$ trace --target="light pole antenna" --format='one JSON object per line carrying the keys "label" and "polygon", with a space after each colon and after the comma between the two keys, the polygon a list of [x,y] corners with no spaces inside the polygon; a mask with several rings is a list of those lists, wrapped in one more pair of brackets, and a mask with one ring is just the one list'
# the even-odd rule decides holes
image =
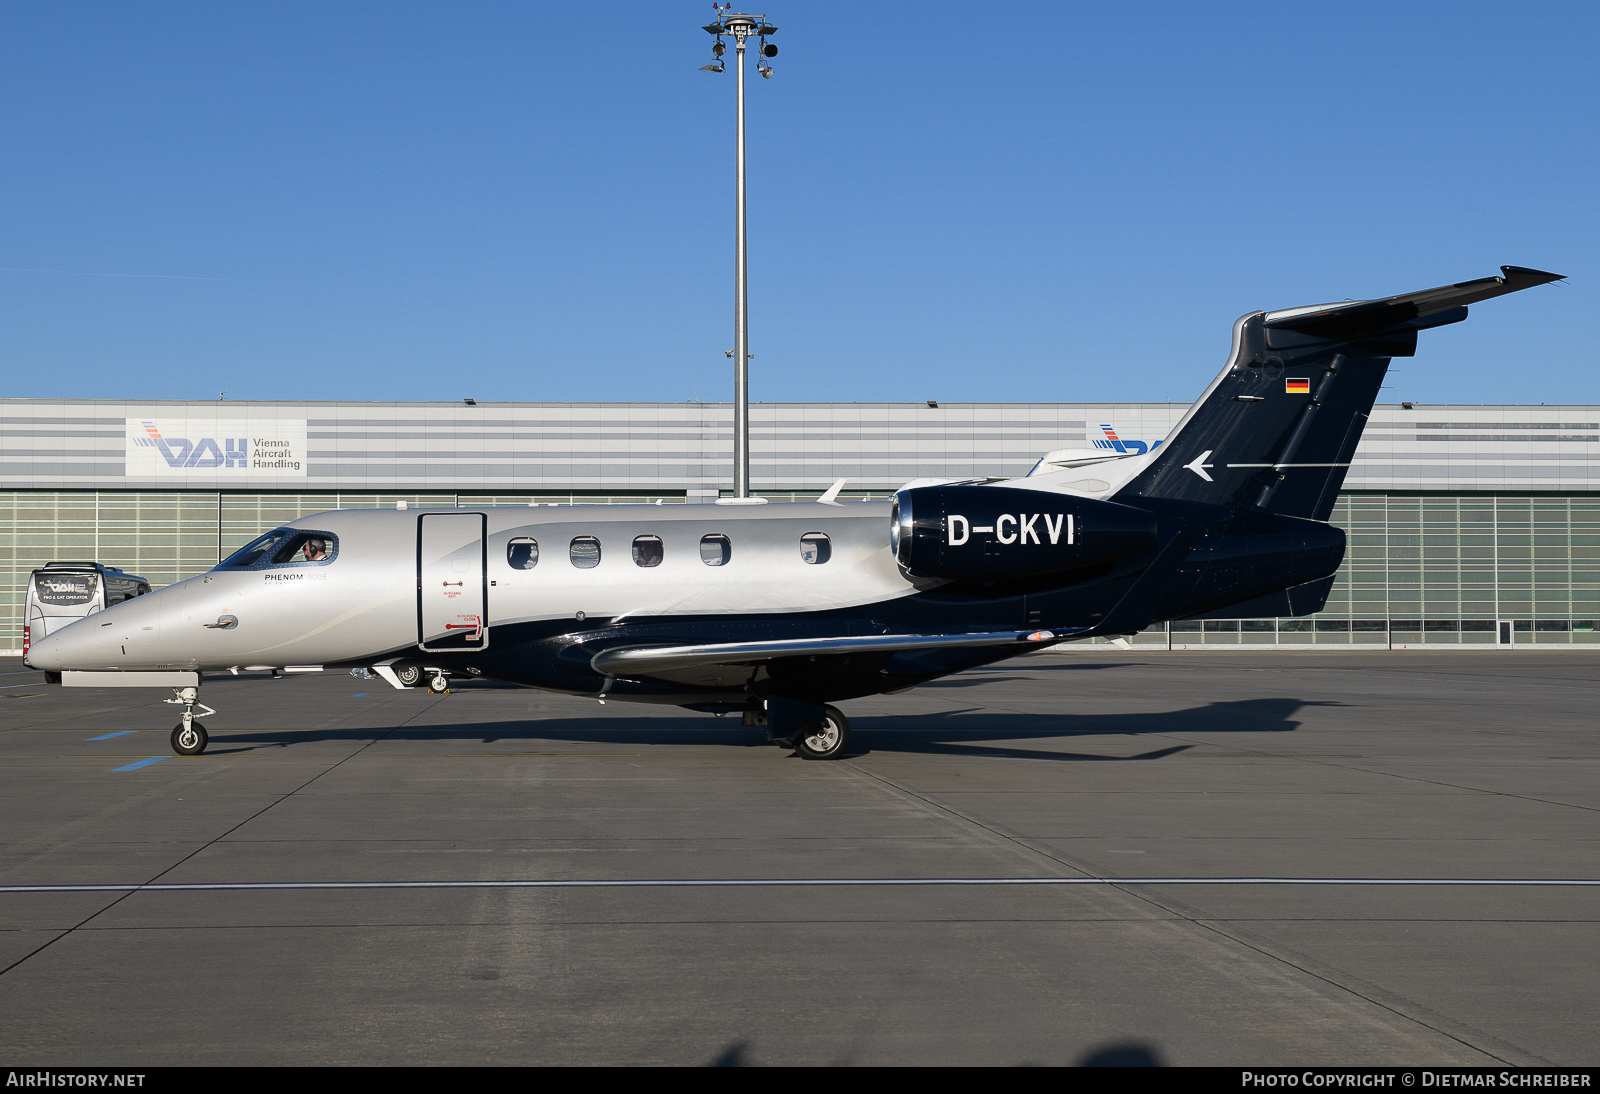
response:
{"label": "light pole antenna", "polygon": [[767,60],[777,54],[777,48],[765,39],[779,29],[768,23],[766,17],[730,12],[731,4],[713,4],[718,16],[702,29],[716,36],[712,60],[701,71],[721,72],[725,70],[723,35],[734,37],[736,58],[736,142],[735,281],[734,347],[729,354],[734,360],[734,498],[749,498],[750,488],[748,363],[750,359],[748,332],[748,276],[747,253],[745,108],[745,58],[747,37],[758,37],[757,70],[765,78],[771,78],[772,69]]}

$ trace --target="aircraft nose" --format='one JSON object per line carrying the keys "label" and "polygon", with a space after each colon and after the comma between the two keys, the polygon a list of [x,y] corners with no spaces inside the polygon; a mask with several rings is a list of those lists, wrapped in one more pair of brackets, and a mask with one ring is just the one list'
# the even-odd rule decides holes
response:
{"label": "aircraft nose", "polygon": [[92,614],[30,644],[28,663],[34,668],[49,671],[126,669],[140,669],[158,649],[159,621],[158,592]]}
{"label": "aircraft nose", "polygon": [[88,631],[84,624],[94,625],[94,615],[31,643],[26,661],[32,668],[47,671],[59,671],[76,668],[87,662],[90,654],[96,652],[94,638]]}

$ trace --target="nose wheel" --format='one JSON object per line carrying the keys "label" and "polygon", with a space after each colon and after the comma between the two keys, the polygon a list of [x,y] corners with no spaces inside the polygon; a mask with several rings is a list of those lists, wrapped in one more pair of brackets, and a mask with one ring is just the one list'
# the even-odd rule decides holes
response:
{"label": "nose wheel", "polygon": [[208,733],[200,722],[192,720],[186,723],[180,723],[173,729],[170,740],[173,751],[180,755],[198,755],[203,753],[208,743]]}
{"label": "nose wheel", "polygon": [[180,755],[198,755],[204,752],[208,743],[208,733],[196,717],[215,715],[215,710],[198,701],[198,689],[194,687],[173,688],[175,697],[164,701],[168,704],[184,706],[182,721],[173,729],[170,740],[173,751]]}

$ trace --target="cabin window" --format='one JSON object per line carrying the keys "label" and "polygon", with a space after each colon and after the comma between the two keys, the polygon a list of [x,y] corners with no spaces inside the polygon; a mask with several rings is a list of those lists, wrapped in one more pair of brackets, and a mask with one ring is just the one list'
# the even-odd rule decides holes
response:
{"label": "cabin window", "polygon": [[806,533],[801,537],[800,546],[801,558],[806,564],[818,565],[827,563],[831,556],[831,542],[829,536],[824,533]]}
{"label": "cabin window", "polygon": [[507,547],[507,561],[510,568],[520,570],[532,569],[537,565],[539,558],[539,547],[537,541],[530,537],[517,537],[510,540]]}
{"label": "cabin window", "polygon": [[573,539],[570,546],[570,558],[573,566],[577,568],[594,568],[599,564],[601,557],[601,543],[593,536],[581,536]]}
{"label": "cabin window", "polygon": [[725,565],[731,560],[731,542],[728,536],[721,534],[708,534],[702,537],[700,544],[700,556],[703,563],[709,566],[720,566]]}
{"label": "cabin window", "polygon": [[635,538],[632,545],[633,558],[636,565],[642,568],[649,568],[659,566],[664,559],[664,549],[663,542],[658,536],[650,535],[642,535]]}

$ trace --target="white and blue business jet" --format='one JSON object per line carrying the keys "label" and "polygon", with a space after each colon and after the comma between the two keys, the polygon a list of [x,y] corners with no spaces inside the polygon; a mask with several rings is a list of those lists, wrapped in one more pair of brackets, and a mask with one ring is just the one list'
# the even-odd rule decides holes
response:
{"label": "white and blue business jet", "polygon": [[198,694],[203,673],[371,669],[394,686],[444,686],[449,675],[483,677],[578,695],[734,713],[807,759],[834,758],[849,747],[849,722],[833,703],[898,690],[1071,639],[1127,635],[1174,618],[1302,616],[1322,609],[1344,552],[1344,532],[1326,523],[1392,357],[1414,355],[1418,331],[1465,320],[1469,304],[1560,279],[1558,275],[1508,265],[1499,276],[1376,300],[1248,313],[1235,323],[1228,363],[1159,449],[1139,453],[1120,446],[1051,452],[1025,477],[910,483],[887,502],[840,504],[830,495],[809,503],[332,511],[299,519],[244,546],[209,572],[104,610],[42,638],[26,659],[65,685],[173,687],[185,711],[171,738],[177,753],[199,754],[208,744]]}

